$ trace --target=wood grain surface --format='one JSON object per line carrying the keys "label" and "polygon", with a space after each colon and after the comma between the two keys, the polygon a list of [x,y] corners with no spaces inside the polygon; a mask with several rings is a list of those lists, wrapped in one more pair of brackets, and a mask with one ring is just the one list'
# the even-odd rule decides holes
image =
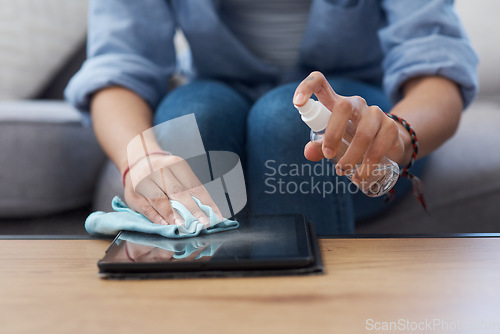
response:
{"label": "wood grain surface", "polygon": [[454,333],[500,333],[500,238],[437,239],[342,239],[320,240],[327,271],[326,275],[297,277],[181,279],[173,280],[125,281],[104,280],[99,278],[96,264],[108,246],[110,241],[96,240],[0,240],[0,333],[282,333]]}

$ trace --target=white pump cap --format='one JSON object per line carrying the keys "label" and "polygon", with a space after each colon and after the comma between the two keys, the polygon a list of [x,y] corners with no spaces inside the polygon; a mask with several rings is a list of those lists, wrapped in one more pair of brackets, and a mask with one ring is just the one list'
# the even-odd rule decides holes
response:
{"label": "white pump cap", "polygon": [[301,115],[302,120],[314,131],[317,132],[324,130],[327,126],[331,113],[321,102],[310,99],[304,105],[300,107],[295,105]]}

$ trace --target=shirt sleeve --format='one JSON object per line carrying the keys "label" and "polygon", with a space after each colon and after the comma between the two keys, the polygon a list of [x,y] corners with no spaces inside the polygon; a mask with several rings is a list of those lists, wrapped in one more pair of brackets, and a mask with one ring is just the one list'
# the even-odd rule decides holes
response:
{"label": "shirt sleeve", "polygon": [[470,104],[477,94],[478,88],[477,70],[478,58],[471,45],[464,31],[453,6],[453,0],[413,0],[409,1],[393,0],[383,0],[383,6],[387,19],[388,25],[379,31],[379,36],[385,56],[383,63],[384,73],[384,89],[394,103],[402,98],[401,87],[405,81],[411,78],[420,76],[435,75],[445,77],[455,82],[459,85],[465,108]]}
{"label": "shirt sleeve", "polygon": [[175,31],[175,23],[168,3],[164,0],[146,0],[134,1],[112,0],[91,0],[89,6],[87,48],[87,58],[82,67],[70,81],[65,91],[65,98],[78,109],[84,111],[89,111],[90,96],[98,90],[110,86],[122,86],[133,91],[143,98],[152,108],[156,107],[162,97],[167,93],[169,78],[174,71],[176,59],[173,38]]}

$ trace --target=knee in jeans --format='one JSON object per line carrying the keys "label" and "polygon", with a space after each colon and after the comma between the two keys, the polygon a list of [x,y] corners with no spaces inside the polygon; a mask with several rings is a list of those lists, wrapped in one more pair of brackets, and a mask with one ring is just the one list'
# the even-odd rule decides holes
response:
{"label": "knee in jeans", "polygon": [[293,83],[278,87],[269,92],[260,98],[251,109],[247,125],[248,131],[254,135],[263,135],[267,134],[272,136],[277,139],[286,139],[298,135],[307,135],[308,132],[307,127],[301,120],[298,112],[293,105],[292,100],[297,83]]}
{"label": "knee in jeans", "polygon": [[218,124],[221,120],[226,119],[238,112],[244,112],[249,108],[248,101],[237,92],[225,84],[215,81],[197,81],[177,88],[167,95],[160,104],[155,113],[155,124],[186,115],[194,113],[199,125],[206,123],[208,127]]}

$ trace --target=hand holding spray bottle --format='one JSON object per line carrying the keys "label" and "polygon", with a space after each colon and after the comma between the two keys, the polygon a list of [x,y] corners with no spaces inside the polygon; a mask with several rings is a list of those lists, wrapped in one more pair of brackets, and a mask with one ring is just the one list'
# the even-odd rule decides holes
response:
{"label": "hand holding spray bottle", "polygon": [[[376,197],[381,196],[390,191],[397,181],[399,176],[399,168],[398,164],[384,156],[378,165],[373,171],[370,177],[362,181],[357,185],[363,193],[370,197]],[[311,141],[322,143],[325,130],[327,126],[331,113],[321,102],[309,99],[307,103],[300,107],[295,105],[301,115],[302,120],[311,128]],[[342,139],[337,155],[330,160],[333,164],[337,163],[347,150],[350,144],[345,135]],[[356,167],[346,172],[345,176],[351,181],[354,174],[359,166],[359,163]],[[347,126],[347,134],[353,136],[352,130],[353,126],[350,120]]]}

